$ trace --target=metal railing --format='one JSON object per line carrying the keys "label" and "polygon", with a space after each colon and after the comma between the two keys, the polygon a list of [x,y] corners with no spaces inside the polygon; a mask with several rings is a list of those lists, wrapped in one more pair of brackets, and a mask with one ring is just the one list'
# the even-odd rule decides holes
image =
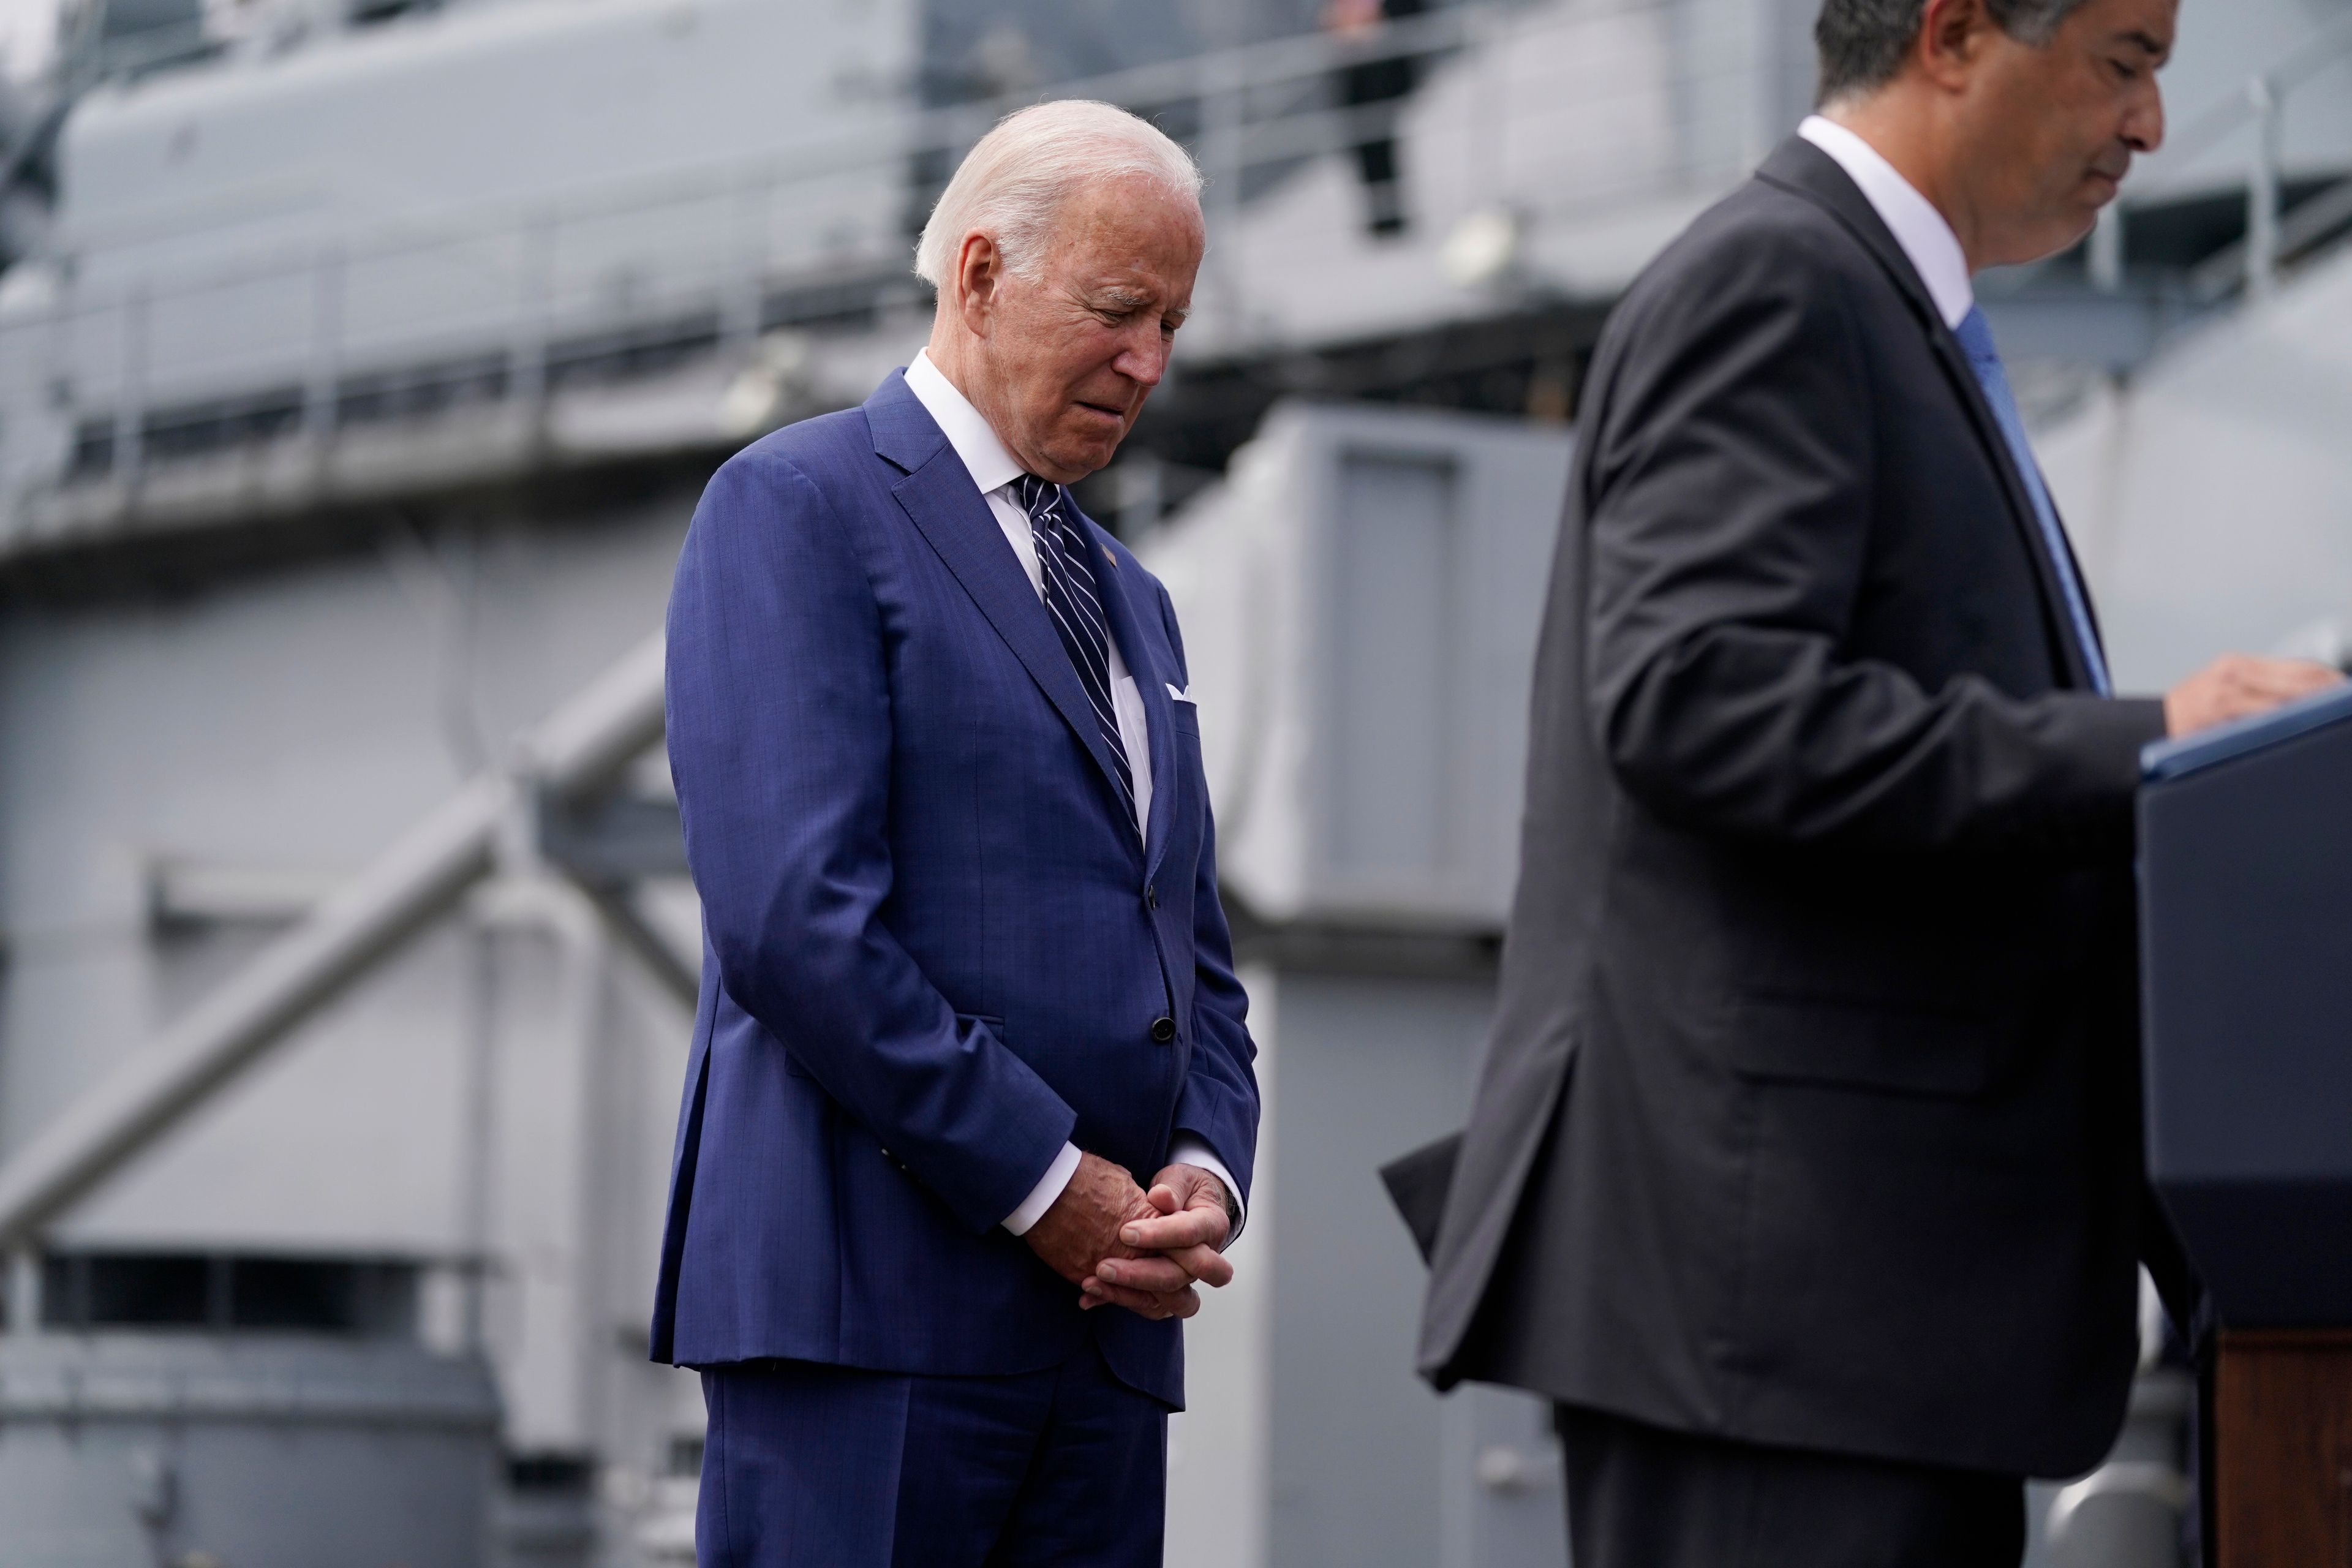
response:
{"label": "metal railing", "polygon": [[[2199,184],[2195,172],[2211,169],[2212,155],[2248,132],[2244,166],[2246,213],[2244,237],[2199,264],[2189,274],[2190,293],[2204,303],[2241,289],[2249,299],[2263,300],[2274,291],[2284,261],[2352,220],[2352,179],[2340,180],[2288,205],[2284,166],[2284,119],[2290,100],[2316,79],[2352,61],[2352,14],[2328,25],[2168,137],[2166,178],[2155,190],[2134,188],[2132,205],[2145,205],[2154,196],[2188,192]],[[2093,248],[2093,279],[2110,288],[2119,282],[2126,212],[2118,202],[2104,212]]]}
{"label": "metal railing", "polygon": [[[13,361],[70,432],[70,458],[48,484],[100,478],[132,485],[159,456],[299,437],[324,446],[341,429],[394,413],[481,400],[522,409],[540,426],[550,393],[571,381],[713,349],[740,347],[776,326],[864,322],[921,298],[908,270],[913,230],[947,172],[1003,113],[1048,97],[1097,97],[1146,113],[1193,145],[1205,168],[1213,236],[1234,236],[1243,200],[1317,158],[1395,135],[1414,100],[1334,104],[1339,72],[1400,58],[1485,75],[1475,83],[1477,153],[1447,185],[1538,219],[1712,176],[1735,177],[1751,148],[1692,130],[1751,68],[1744,60],[1696,65],[1664,38],[1667,0],[1596,0],[1572,6],[1468,5],[1391,23],[1360,39],[1313,35],[1129,69],[1024,94],[932,110],[904,109],[772,152],[632,180],[547,192],[526,210],[507,203],[420,215],[334,237],[293,258],[170,272],[137,258],[185,236],[161,226],[121,225],[79,236],[53,306],[0,323],[0,366]],[[1513,79],[1514,60],[1548,39],[1610,81],[1566,104]],[[1204,268],[1202,305],[1237,325],[1248,321],[1253,282],[1244,246],[1216,242]],[[1583,159],[1573,177],[1558,177],[1558,150],[1572,144]],[[1531,159],[1546,178],[1511,174]]]}

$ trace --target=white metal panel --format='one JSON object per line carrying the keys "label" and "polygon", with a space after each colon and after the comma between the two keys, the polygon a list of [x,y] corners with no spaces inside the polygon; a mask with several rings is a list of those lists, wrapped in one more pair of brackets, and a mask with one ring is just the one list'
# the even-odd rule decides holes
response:
{"label": "white metal panel", "polygon": [[2160,690],[2225,650],[2286,651],[2338,660],[2352,651],[2352,452],[2343,437],[2352,415],[2352,252],[2320,264],[2269,301],[2245,307],[2200,329],[2127,383],[2100,389],[2078,414],[2042,434],[2036,445],[2091,581],[2116,677],[2127,689]]}
{"label": "white metal panel", "polygon": [[1444,457],[1389,454],[1349,447],[1336,454],[1335,523],[1326,534],[1330,583],[1327,698],[1328,811],[1323,825],[1323,849],[1333,879],[1375,895],[1385,889],[1405,895],[1445,878],[1456,850],[1456,663],[1462,631],[1458,582],[1467,529],[1459,515],[1459,474]]}
{"label": "white metal panel", "polygon": [[1257,913],[1269,918],[1397,921],[1493,929],[1505,919],[1515,875],[1527,716],[1537,629],[1564,493],[1570,441],[1567,430],[1486,416],[1418,410],[1282,405],[1235,461],[1228,483],[1180,514],[1142,546],[1145,562],[1167,580],[1184,629],[1220,829],[1221,874]]}

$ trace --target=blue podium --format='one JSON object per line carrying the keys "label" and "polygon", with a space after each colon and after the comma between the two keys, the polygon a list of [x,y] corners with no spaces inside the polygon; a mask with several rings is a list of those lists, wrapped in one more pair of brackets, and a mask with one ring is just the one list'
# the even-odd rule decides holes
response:
{"label": "blue podium", "polygon": [[2222,1323],[2233,1328],[2352,1325],[2352,688],[2341,689],[2256,720],[2149,749],[2139,805],[2147,1136],[2149,1173],[2204,1278]]}
{"label": "blue podium", "polygon": [[2205,1282],[2221,1326],[2210,1384],[2210,1563],[2220,1568],[2291,1568],[2352,1561],[2352,689],[2342,689],[2254,721],[2149,749],[2138,809],[2147,1148],[2149,1174]]}

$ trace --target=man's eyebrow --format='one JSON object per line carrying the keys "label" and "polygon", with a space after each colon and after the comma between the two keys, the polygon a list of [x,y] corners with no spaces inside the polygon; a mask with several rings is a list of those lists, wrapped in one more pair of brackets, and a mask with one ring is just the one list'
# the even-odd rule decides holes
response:
{"label": "man's eyebrow", "polygon": [[[1148,290],[1140,290],[1117,286],[1106,286],[1086,298],[1090,308],[1128,311],[1140,310],[1151,305],[1155,296]],[[1162,314],[1180,323],[1188,319],[1191,312],[1188,307],[1170,307]]]}
{"label": "man's eyebrow", "polygon": [[2136,46],[2151,58],[2161,59],[2168,56],[2169,47],[2151,34],[2140,29],[2129,29],[2122,35],[2123,41]]}

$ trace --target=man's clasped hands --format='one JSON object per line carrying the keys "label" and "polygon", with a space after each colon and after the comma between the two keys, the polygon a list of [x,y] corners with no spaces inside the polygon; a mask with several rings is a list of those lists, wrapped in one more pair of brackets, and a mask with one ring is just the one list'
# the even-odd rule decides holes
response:
{"label": "man's clasped hands", "polygon": [[1152,1320],[1192,1317],[1200,1308],[1195,1283],[1220,1288],[1233,1279],[1233,1266],[1219,1253],[1230,1228],[1223,1184],[1213,1173],[1179,1163],[1161,1169],[1148,1192],[1139,1186],[1129,1171],[1092,1153],[1082,1153],[1078,1168],[1061,1194],[1024,1237],[1040,1259],[1082,1289],[1081,1307],[1121,1306]]}

